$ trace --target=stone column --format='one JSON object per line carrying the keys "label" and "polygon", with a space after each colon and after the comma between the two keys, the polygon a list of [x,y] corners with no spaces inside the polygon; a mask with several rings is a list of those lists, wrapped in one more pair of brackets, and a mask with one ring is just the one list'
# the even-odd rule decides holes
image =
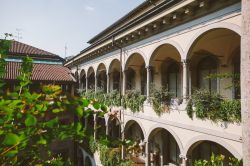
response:
{"label": "stone column", "polygon": [[180,157],[181,161],[181,166],[186,166],[187,162],[187,157],[183,155],[178,156]]}
{"label": "stone column", "polygon": [[183,102],[184,104],[187,103],[188,93],[188,67],[187,60],[183,60],[182,62],[183,66]]}
{"label": "stone column", "polygon": [[109,93],[110,89],[110,73],[107,73],[107,93]]}
{"label": "stone column", "polygon": [[149,100],[150,96],[150,83],[151,77],[150,79],[151,75],[151,70],[150,66],[148,66],[146,67],[147,71],[147,91],[146,96],[147,94],[147,100]]}
{"label": "stone column", "polygon": [[106,136],[110,135],[109,134],[109,126],[107,122],[106,127]]}
{"label": "stone column", "polygon": [[97,117],[95,113],[94,116],[94,140],[96,140],[97,136],[97,132],[96,128],[97,124]]}
{"label": "stone column", "polygon": [[122,80],[122,95],[125,95],[126,91],[126,71],[123,71],[122,74],[123,75]]}
{"label": "stone column", "polygon": [[86,93],[88,90],[88,77],[86,75]]}
{"label": "stone column", "polygon": [[95,92],[97,92],[97,87],[98,89],[97,84],[98,82],[97,77],[97,73],[95,76]]}
{"label": "stone column", "polygon": [[150,166],[150,160],[149,147],[149,143],[147,142],[145,142],[145,166]]}
{"label": "stone column", "polygon": [[241,49],[241,106],[243,129],[242,138],[243,136],[243,162],[244,166],[249,166],[250,164],[250,85],[250,54],[250,0],[242,0],[242,28]]}

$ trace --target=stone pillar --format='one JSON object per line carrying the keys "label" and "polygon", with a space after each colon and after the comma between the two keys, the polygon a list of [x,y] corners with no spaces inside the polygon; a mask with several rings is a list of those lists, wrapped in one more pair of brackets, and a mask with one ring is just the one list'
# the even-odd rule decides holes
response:
{"label": "stone pillar", "polygon": [[248,0],[242,0],[242,28],[241,49],[241,104],[242,120],[243,134],[242,132],[243,142],[243,162],[244,166],[249,166],[250,164],[250,85],[250,54],[250,1]]}
{"label": "stone pillar", "polygon": [[97,77],[97,73],[95,76],[95,92],[97,92],[98,87],[97,84],[98,82]]}
{"label": "stone pillar", "polygon": [[109,93],[110,89],[110,73],[107,73],[107,93]]}
{"label": "stone pillar", "polygon": [[86,75],[86,93],[88,90],[88,77]]}
{"label": "stone pillar", "polygon": [[122,95],[125,95],[126,91],[126,71],[123,71],[122,74],[123,75],[122,80]]}
{"label": "stone pillar", "polygon": [[187,103],[188,93],[188,67],[187,60],[183,60],[182,62],[183,66],[183,102],[184,104]]}
{"label": "stone pillar", "polygon": [[[125,159],[126,155],[125,157],[125,150],[126,150],[124,145],[122,145],[122,159]],[[124,127],[121,132],[122,141],[126,140],[125,139],[125,134]],[[122,123],[123,123],[123,122],[122,121]]]}
{"label": "stone pillar", "polygon": [[160,157],[160,166],[163,166],[164,162],[163,161],[163,154],[161,152]]}
{"label": "stone pillar", "polygon": [[150,79],[151,75],[151,70],[150,66],[148,66],[146,67],[147,71],[147,91],[146,96],[147,94],[147,100],[149,100],[150,96],[150,81],[151,77]]}
{"label": "stone pillar", "polygon": [[183,155],[178,156],[180,157],[181,161],[181,162],[180,166],[186,166],[187,162],[187,157]]}
{"label": "stone pillar", "polygon": [[106,127],[106,136],[110,135],[109,134],[109,126],[107,122]]}
{"label": "stone pillar", "polygon": [[147,142],[145,142],[145,166],[150,166],[150,160],[149,147],[149,143]]}
{"label": "stone pillar", "polygon": [[97,117],[95,113],[94,116],[94,140],[96,140],[97,136],[97,132],[96,128],[97,124]]}

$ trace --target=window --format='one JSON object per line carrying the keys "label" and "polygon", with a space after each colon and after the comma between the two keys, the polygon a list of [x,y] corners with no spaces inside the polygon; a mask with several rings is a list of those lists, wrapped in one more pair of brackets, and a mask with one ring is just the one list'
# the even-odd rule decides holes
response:
{"label": "window", "polygon": [[217,90],[217,79],[215,78],[209,78],[209,76],[210,76],[217,73],[217,62],[211,57],[206,57],[202,59],[198,65],[198,87],[201,89],[205,89],[210,91],[211,92],[216,92]]}
{"label": "window", "polygon": [[147,85],[147,71],[144,65],[143,67],[142,65],[141,70],[141,93],[144,95],[146,95],[147,87],[146,89]]}
{"label": "window", "polygon": [[234,97],[235,99],[239,99],[241,98],[240,81],[240,56],[235,56],[235,58],[233,58],[233,89]]}
{"label": "window", "polygon": [[111,74],[113,74],[113,90],[118,90],[119,92],[120,86],[120,72],[116,71],[115,71]]}
{"label": "window", "polygon": [[127,86],[127,90],[131,90],[135,88],[135,71],[133,69],[129,68],[128,69],[126,73],[126,75],[127,83],[126,81]]}
{"label": "window", "polygon": [[169,66],[167,70],[167,87],[169,92],[173,94],[174,97],[176,97],[180,96],[180,80],[179,67],[177,63],[176,62],[172,62]]}

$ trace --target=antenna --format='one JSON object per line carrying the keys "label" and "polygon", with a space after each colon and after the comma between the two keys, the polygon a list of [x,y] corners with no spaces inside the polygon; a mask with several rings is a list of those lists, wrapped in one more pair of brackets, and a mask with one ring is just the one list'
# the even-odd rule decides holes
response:
{"label": "antenna", "polygon": [[16,33],[17,35],[13,37],[17,38],[17,41],[21,40],[19,39],[23,39],[22,36],[22,32],[21,34],[22,29],[18,28],[16,28]]}
{"label": "antenna", "polygon": [[67,43],[65,43],[65,48],[64,46],[65,52],[64,58],[68,57],[67,56],[67,52],[68,46],[67,48]]}

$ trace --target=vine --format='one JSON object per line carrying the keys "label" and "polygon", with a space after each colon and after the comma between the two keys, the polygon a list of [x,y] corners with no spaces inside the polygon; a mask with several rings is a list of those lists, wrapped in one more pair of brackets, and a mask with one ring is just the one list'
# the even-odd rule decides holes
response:
{"label": "vine", "polygon": [[128,108],[133,112],[140,112],[143,108],[144,101],[146,100],[146,96],[142,95],[141,96],[141,92],[132,90],[128,91],[126,91],[126,93],[124,97],[123,98],[123,106],[126,110]]}
{"label": "vine", "polygon": [[169,109],[169,107],[172,95],[167,89],[162,87],[163,88],[158,89],[152,88],[152,93],[151,93],[152,95],[150,99],[150,101],[153,106],[153,108],[156,113],[156,114],[160,116],[163,112],[167,112]]}
{"label": "vine", "polygon": [[194,113],[198,119],[209,119],[215,122],[220,121],[234,122],[239,123],[241,120],[241,105],[240,100],[232,100],[224,99],[218,94],[204,90],[199,90],[195,91],[188,103],[186,109],[188,115],[192,120]]}

